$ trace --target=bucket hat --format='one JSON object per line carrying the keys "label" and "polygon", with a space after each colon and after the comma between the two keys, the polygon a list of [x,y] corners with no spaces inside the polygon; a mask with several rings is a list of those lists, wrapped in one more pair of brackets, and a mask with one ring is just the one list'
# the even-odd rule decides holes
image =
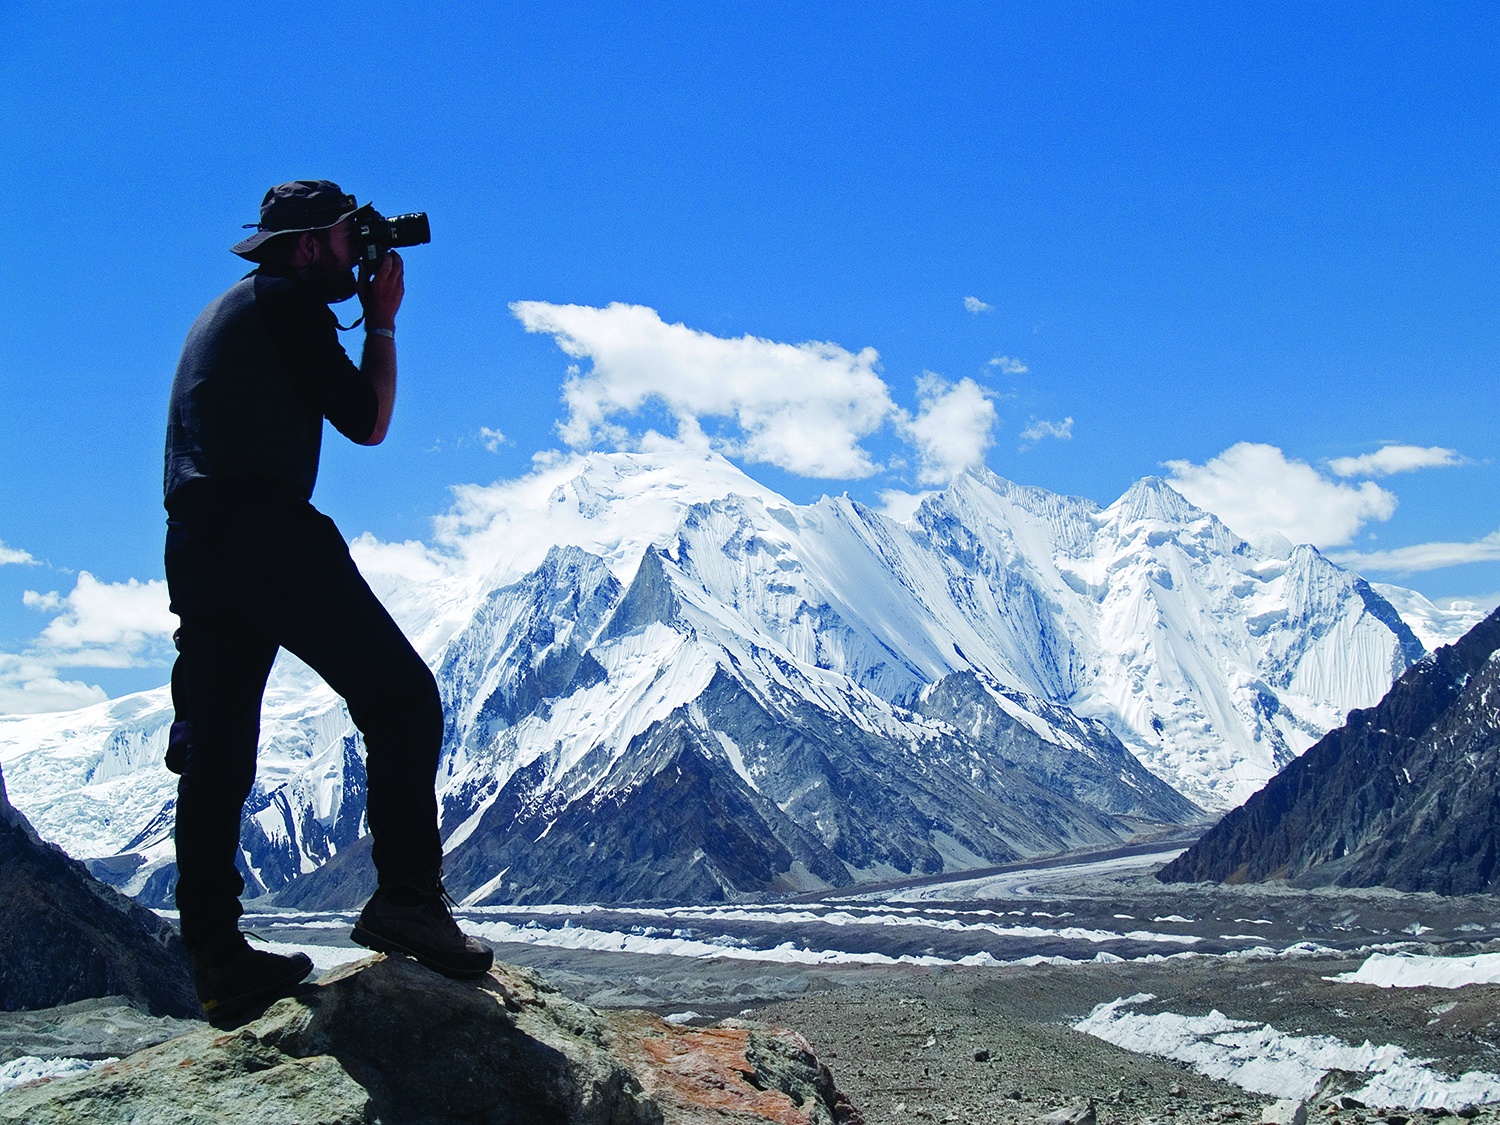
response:
{"label": "bucket hat", "polygon": [[324,180],[298,180],[274,186],[268,190],[261,204],[259,224],[245,224],[256,227],[255,233],[233,246],[232,252],[251,261],[257,261],[256,251],[266,240],[281,234],[323,229],[334,226],[358,209],[355,196],[345,193],[335,182]]}

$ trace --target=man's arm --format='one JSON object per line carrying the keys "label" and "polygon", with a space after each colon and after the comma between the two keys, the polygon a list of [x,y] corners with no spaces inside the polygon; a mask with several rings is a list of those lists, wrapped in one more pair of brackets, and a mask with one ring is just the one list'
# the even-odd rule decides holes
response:
{"label": "man's arm", "polygon": [[380,444],[387,433],[392,415],[396,393],[397,367],[394,337],[375,330],[382,329],[394,333],[396,314],[404,296],[404,265],[398,253],[389,250],[372,276],[361,271],[359,295],[364,306],[366,319],[366,335],[360,369],[375,392],[378,404],[375,425],[368,438],[360,444],[371,446]]}

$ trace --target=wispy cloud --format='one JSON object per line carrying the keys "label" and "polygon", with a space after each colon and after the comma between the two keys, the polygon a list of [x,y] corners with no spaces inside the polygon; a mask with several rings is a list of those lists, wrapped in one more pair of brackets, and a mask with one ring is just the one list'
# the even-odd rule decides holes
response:
{"label": "wispy cloud", "polygon": [[1052,438],[1063,440],[1071,440],[1074,419],[1070,416],[1059,422],[1054,422],[1033,418],[1020,435],[1022,441],[1021,450],[1029,448],[1045,438]]}
{"label": "wispy cloud", "polygon": [[572,372],[562,388],[568,416],[557,428],[564,441],[579,450],[603,441],[627,446],[633,438],[617,419],[640,411],[650,400],[662,404],[676,420],[681,441],[701,440],[702,419],[727,420],[738,432],[716,438],[716,448],[812,478],[858,479],[879,471],[862,441],[877,431],[897,410],[877,370],[878,353],[871,347],[854,353],[832,343],[810,342],[794,345],[748,336],[728,340],[678,324],[664,324],[654,309],[616,303],[604,308],[527,301],[509,306],[528,331],[552,334],[567,355],[592,361],[590,369]]}
{"label": "wispy cloud", "polygon": [[1004,355],[991,358],[988,362],[988,366],[995,367],[1005,374],[1023,374],[1028,372],[1029,368],[1019,359]]}
{"label": "wispy cloud", "polygon": [[923,484],[945,484],[960,473],[983,463],[985,454],[993,444],[993,432],[997,416],[989,391],[966,377],[954,385],[928,371],[917,381],[920,408],[917,416],[903,418],[901,428],[918,451],[921,461],[917,479]]}
{"label": "wispy cloud", "polygon": [[496,453],[502,445],[509,444],[509,441],[499,429],[493,429],[489,427],[481,427],[479,431],[480,440],[488,452]]}
{"label": "wispy cloud", "polygon": [[992,306],[982,301],[978,298],[974,296],[966,296],[963,302],[964,306],[969,313],[977,314],[991,310]]}
{"label": "wispy cloud", "polygon": [[880,513],[897,522],[904,523],[913,516],[923,501],[938,494],[930,489],[914,493],[896,489],[888,489],[879,491],[879,497],[881,502]]}
{"label": "wispy cloud", "polygon": [[1270,445],[1240,442],[1201,466],[1186,460],[1165,461],[1171,485],[1193,504],[1217,515],[1228,527],[1251,542],[1261,542],[1269,535],[1280,535],[1294,543],[1309,543],[1321,548],[1345,545],[1367,522],[1389,519],[1397,507],[1397,496],[1368,481],[1356,486],[1332,481],[1304,462],[1288,459],[1279,448]]}
{"label": "wispy cloud", "polygon": [[37,565],[38,561],[26,551],[5,546],[4,541],[0,541],[0,565],[16,564],[21,565]]}
{"label": "wispy cloud", "polygon": [[1455,450],[1439,447],[1421,447],[1409,445],[1388,444],[1375,452],[1358,456],[1334,458],[1328,462],[1329,468],[1339,477],[1381,477],[1426,468],[1451,466],[1465,463],[1465,459]]}
{"label": "wispy cloud", "polygon": [[1330,554],[1329,558],[1343,566],[1360,571],[1378,571],[1401,575],[1478,562],[1500,561],[1500,529],[1480,539],[1468,542],[1435,542],[1373,552],[1351,551]]}
{"label": "wispy cloud", "polygon": [[59,678],[56,668],[44,661],[34,661],[17,654],[0,653],[0,714],[26,714],[70,710],[104,701],[108,696],[101,687],[77,680],[65,681]]}

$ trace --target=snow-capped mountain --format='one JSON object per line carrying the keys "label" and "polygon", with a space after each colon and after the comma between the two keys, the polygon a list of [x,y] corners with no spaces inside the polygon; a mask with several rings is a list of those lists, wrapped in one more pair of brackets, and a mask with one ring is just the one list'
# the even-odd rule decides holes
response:
{"label": "snow-capped mountain", "polygon": [[[1110,507],[1013,484],[983,470],[962,476],[900,525],[845,497],[795,506],[713,455],[674,450],[571,458],[504,485],[465,488],[438,528],[438,548],[355,541],[361,568],[437,672],[449,717],[439,793],[450,885],[469,900],[704,896],[831,885],[914,872],[953,870],[1128,836],[1144,822],[1184,822],[1206,809],[1234,806],[1356,707],[1372,705],[1424,649],[1386,599],[1306,546],[1280,558],[1260,554],[1156,478],[1141,481]],[[159,899],[170,881],[172,777],[160,765],[171,709],[164,689],[62,715],[0,718],[0,754],[14,799],[41,831],[143,899]],[[241,834],[250,886],[272,891],[340,856],[300,891],[334,897],[359,889],[364,778],[358,740],[339,701],[293,660],[279,663],[267,695],[260,780]]]}

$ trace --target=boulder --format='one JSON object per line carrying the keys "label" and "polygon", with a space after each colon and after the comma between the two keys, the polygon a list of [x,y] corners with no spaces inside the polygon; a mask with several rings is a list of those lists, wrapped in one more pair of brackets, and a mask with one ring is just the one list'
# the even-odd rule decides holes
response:
{"label": "boulder", "polygon": [[190,1033],[89,1072],[16,1088],[0,1097],[0,1122],[83,1125],[135,1122],[295,1125],[400,1122],[410,1125],[505,1125],[529,1123],[620,1125],[773,1122],[800,1125],[858,1125],[861,1119],[800,1035],[732,1020],[711,1028],[682,1028],[643,1011],[599,1011],[565,997],[530,970],[499,964],[478,981],[450,981],[406,959],[376,956],[334,970],[300,995],[275,1003],[260,1017],[232,1031],[206,1030]]}

